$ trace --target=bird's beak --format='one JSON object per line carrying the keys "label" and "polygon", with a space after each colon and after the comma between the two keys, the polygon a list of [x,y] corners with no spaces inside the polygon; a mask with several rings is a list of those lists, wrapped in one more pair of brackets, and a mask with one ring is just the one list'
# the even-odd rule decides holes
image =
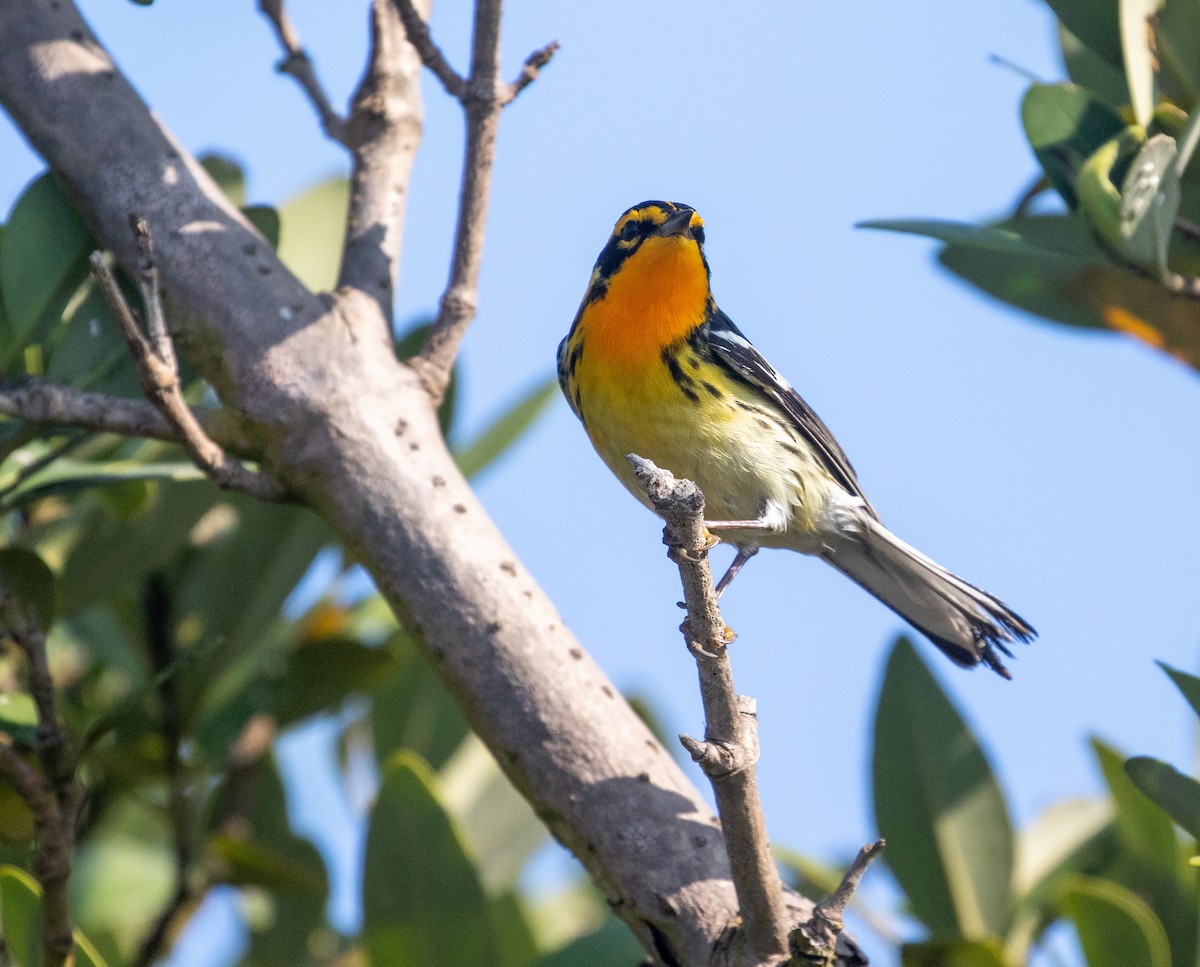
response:
{"label": "bird's beak", "polygon": [[690,232],[690,223],[695,212],[690,209],[684,209],[669,217],[658,229],[656,234],[661,236],[676,237],[687,236]]}

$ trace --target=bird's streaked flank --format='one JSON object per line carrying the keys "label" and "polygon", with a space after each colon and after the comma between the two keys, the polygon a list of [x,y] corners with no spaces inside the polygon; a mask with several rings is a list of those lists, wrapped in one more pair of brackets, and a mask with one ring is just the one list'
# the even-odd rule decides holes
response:
{"label": "bird's streaked flank", "polygon": [[695,482],[704,494],[709,514],[720,515],[706,526],[737,548],[737,557],[716,588],[721,594],[748,559],[762,547],[786,548],[822,557],[912,624],[960,666],[985,664],[1004,677],[1011,678],[997,652],[1011,656],[1008,644],[1032,640],[1035,630],[999,600],[961,580],[888,531],[868,501],[844,452],[819,418],[716,305],[710,289],[702,219],[688,205],[649,200],[624,212],[599,256],[578,314],[558,351],[558,373],[563,392],[604,462],[635,496],[648,503],[626,458],[632,452]]}

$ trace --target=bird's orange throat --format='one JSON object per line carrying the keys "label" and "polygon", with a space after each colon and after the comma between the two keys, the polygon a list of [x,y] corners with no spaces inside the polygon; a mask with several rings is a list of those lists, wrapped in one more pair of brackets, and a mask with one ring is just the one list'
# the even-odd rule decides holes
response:
{"label": "bird's orange throat", "polygon": [[586,353],[592,363],[605,364],[627,370],[639,368],[648,363],[658,364],[662,349],[690,333],[705,318],[709,292],[708,273],[698,244],[689,238],[653,237],[646,240],[625,262],[611,279],[605,296],[585,308],[586,326]]}

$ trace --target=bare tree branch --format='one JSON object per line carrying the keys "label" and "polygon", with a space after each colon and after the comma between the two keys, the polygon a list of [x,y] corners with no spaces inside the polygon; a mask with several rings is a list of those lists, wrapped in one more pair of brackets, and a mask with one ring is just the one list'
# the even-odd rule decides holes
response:
{"label": "bare tree branch", "polygon": [[183,397],[174,350],[163,317],[148,225],[139,216],[130,215],[139,254],[138,279],[145,303],[152,339],[147,339],[121,293],[114,276],[99,252],[93,254],[90,261],[102,292],[121,325],[126,342],[134,359],[143,389],[150,401],[174,428],[180,442],[199,468],[223,487],[240,489],[264,500],[284,500],[287,495],[285,489],[265,473],[250,470],[231,457],[206,434]]}
{"label": "bare tree branch", "polygon": [[556,40],[531,53],[526,59],[521,71],[515,81],[508,85],[502,95],[502,105],[506,105],[512,101],[539,76],[541,70],[548,65],[560,46]]}
{"label": "bare tree branch", "polygon": [[788,935],[781,880],[772,856],[756,784],[755,768],[759,753],[753,701],[735,693],[727,647],[734,637],[721,619],[706,552],[717,542],[704,530],[704,496],[690,480],[677,480],[672,474],[633,454],[628,458],[656,513],[665,520],[664,541],[680,570],[688,616],[681,629],[697,664],[706,722],[704,743],[683,735],[679,738],[712,782],[747,941],[758,963],[780,957],[788,952]]}
{"label": "bare tree branch", "polygon": [[452,71],[429,35],[428,27],[412,9],[411,0],[395,0],[410,38],[425,63],[442,81],[447,90],[462,103],[467,123],[466,148],[450,277],[439,304],[439,311],[424,345],[412,362],[436,405],[443,398],[462,339],[476,312],[478,286],[500,110],[529,85],[559,46],[554,42],[528,58],[521,76],[511,86],[499,83],[501,0],[480,0],[476,1],[470,76],[464,81]]}
{"label": "bare tree branch", "polygon": [[[371,11],[371,46],[366,70],[355,95],[343,142],[353,151],[349,207],[338,287],[357,289],[376,300],[385,319],[391,322],[394,290],[411,169],[422,131],[422,109],[420,95],[420,58],[408,39],[393,0],[373,0]],[[422,9],[428,11],[428,0],[421,0]],[[381,334],[390,345],[390,331]]]}
{"label": "bare tree branch", "polygon": [[425,17],[417,8],[413,0],[392,0],[403,24],[409,41],[417,51],[423,63],[440,81],[448,94],[461,101],[465,96],[467,88],[467,81],[453,69],[438,46],[433,41]]}
{"label": "bare tree branch", "polygon": [[287,13],[283,0],[259,0],[260,10],[271,23],[285,55],[277,65],[277,70],[294,78],[301,87],[316,110],[324,131],[332,140],[345,144],[345,123],[336,111],[318,79],[311,59],[301,43],[299,36]]}
{"label": "bare tree branch", "polygon": [[[177,433],[148,402],[118,398],[99,393],[82,391],[31,377],[14,384],[0,376],[0,413],[34,423],[72,426],[102,432],[169,441],[178,440]],[[200,411],[196,416],[204,423],[210,422],[213,412]]]}
{"label": "bare tree branch", "polygon": [[806,956],[805,962],[812,962],[812,957],[821,957],[826,964],[834,964],[838,938],[844,930],[844,912],[872,860],[884,849],[885,841],[880,839],[862,847],[836,890],[814,908],[811,917],[794,931],[789,939],[793,955],[799,953]]}

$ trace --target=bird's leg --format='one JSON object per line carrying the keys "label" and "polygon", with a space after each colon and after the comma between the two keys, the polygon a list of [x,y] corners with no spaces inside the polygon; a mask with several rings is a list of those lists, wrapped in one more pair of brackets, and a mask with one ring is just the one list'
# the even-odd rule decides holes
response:
{"label": "bird's leg", "polygon": [[730,566],[715,587],[716,596],[718,600],[745,564],[758,552],[758,548],[754,546],[738,547],[737,555]]}

